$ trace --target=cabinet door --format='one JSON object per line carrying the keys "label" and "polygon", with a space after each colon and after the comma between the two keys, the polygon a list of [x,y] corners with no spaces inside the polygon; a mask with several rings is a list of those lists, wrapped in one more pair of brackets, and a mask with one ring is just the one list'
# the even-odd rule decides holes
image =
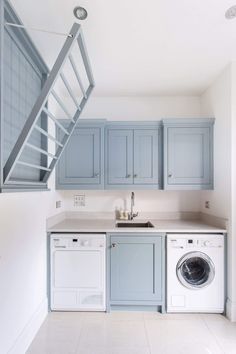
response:
{"label": "cabinet door", "polygon": [[158,129],[153,130],[151,129],[145,129],[141,130],[134,130],[134,184],[154,184],[158,185]]}
{"label": "cabinet door", "polygon": [[133,130],[109,129],[107,137],[108,141],[107,142],[107,184],[133,184]]}
{"label": "cabinet door", "polygon": [[99,185],[101,182],[101,130],[98,128],[85,128],[76,128],[67,145],[60,160],[58,169],[59,171],[58,183],[61,184],[86,185]]}
{"label": "cabinet door", "polygon": [[124,301],[153,301],[161,300],[162,296],[162,259],[162,246],[161,237],[155,236],[111,236],[111,274],[110,278],[111,286],[111,301],[119,300]]}
{"label": "cabinet door", "polygon": [[167,149],[165,157],[166,161],[165,179],[167,187],[173,185],[178,186],[185,185],[198,186],[200,190],[202,186],[212,184],[212,153],[211,130],[207,127],[193,127],[185,128],[181,127],[175,128],[167,128],[165,139],[167,139],[165,147]]}

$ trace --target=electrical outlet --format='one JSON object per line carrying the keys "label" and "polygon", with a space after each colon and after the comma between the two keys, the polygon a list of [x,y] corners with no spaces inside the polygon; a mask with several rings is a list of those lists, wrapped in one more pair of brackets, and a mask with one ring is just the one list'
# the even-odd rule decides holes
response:
{"label": "electrical outlet", "polygon": [[56,201],[56,208],[61,208],[61,201],[59,200],[60,201]]}
{"label": "electrical outlet", "polygon": [[81,206],[85,206],[85,195],[74,195],[74,206],[77,207]]}
{"label": "electrical outlet", "polygon": [[210,209],[210,202],[209,201],[205,201],[205,207],[206,209]]}

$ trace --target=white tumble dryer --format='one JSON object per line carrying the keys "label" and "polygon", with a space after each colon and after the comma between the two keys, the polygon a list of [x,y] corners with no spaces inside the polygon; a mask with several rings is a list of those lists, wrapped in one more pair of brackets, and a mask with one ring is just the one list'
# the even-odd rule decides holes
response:
{"label": "white tumble dryer", "polygon": [[224,310],[225,295],[224,268],[224,236],[221,234],[167,234],[167,312],[191,312],[222,313]]}
{"label": "white tumble dryer", "polygon": [[106,244],[106,234],[77,234],[79,233],[69,234],[64,234],[52,234],[50,240],[50,298],[51,310],[64,311],[105,311],[106,307],[105,276]]}

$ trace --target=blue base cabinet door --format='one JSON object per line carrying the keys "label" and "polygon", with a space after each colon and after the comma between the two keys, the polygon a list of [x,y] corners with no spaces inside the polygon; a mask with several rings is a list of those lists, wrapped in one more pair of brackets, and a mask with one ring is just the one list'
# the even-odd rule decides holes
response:
{"label": "blue base cabinet door", "polygon": [[127,303],[131,304],[133,301],[135,304],[142,303],[158,303],[162,301],[162,295],[163,291],[162,284],[163,271],[162,238],[161,236],[148,236],[144,234],[138,236],[129,236],[125,235],[119,236],[111,235],[110,242],[110,293],[111,303]]}
{"label": "blue base cabinet door", "polygon": [[93,126],[89,126],[84,123],[79,125],[74,131],[62,155],[57,167],[57,176],[56,174],[57,189],[99,189],[104,188],[104,164],[103,155],[104,151],[103,146],[103,127]]}
{"label": "blue base cabinet door", "polygon": [[192,123],[189,119],[185,121],[183,120],[164,120],[164,189],[189,189],[194,190],[209,189],[213,189],[213,120],[200,120],[200,118],[198,123],[196,118]]}

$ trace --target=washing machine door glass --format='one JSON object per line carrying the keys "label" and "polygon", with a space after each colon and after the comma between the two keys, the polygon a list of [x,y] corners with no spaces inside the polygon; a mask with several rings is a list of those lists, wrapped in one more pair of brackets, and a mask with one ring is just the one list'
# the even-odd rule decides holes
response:
{"label": "washing machine door glass", "polygon": [[215,274],[215,270],[214,265],[209,256],[201,252],[190,252],[182,257],[179,261],[177,265],[177,274],[178,278],[182,285],[188,288],[193,289],[199,289],[207,286],[213,281]]}

